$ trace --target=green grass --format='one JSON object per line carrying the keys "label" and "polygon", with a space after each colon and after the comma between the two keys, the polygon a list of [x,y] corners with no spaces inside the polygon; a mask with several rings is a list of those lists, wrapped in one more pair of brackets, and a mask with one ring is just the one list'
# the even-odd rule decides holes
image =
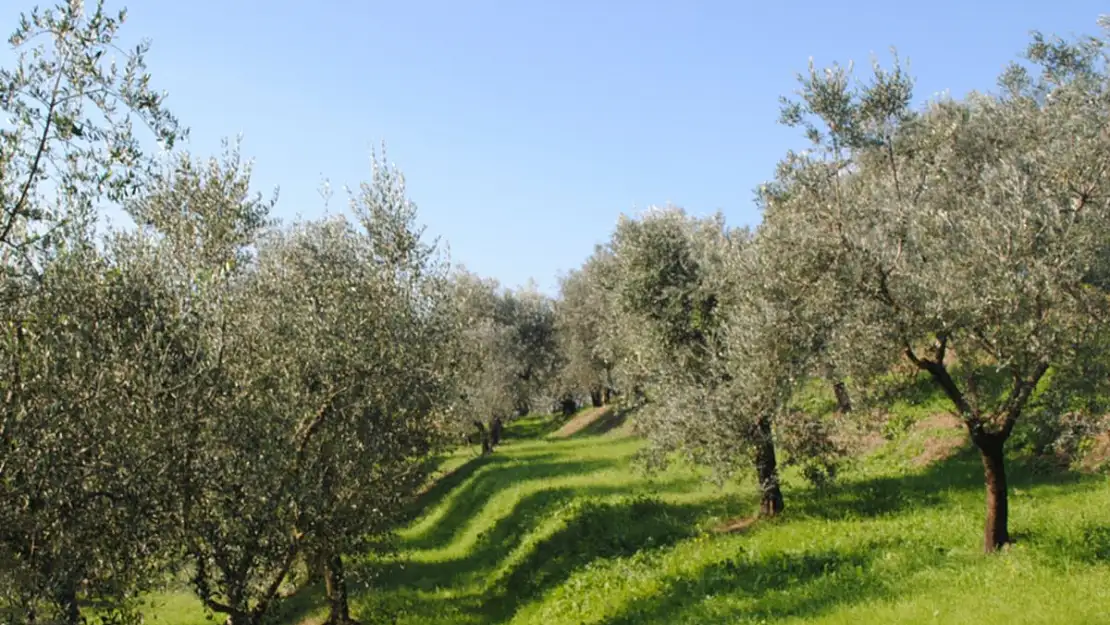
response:
{"label": "green grass", "polygon": [[[756,509],[756,498],[750,482],[717,488],[683,466],[650,478],[630,464],[641,443],[621,428],[602,434],[558,440],[545,437],[553,424],[536,418],[517,421],[508,431],[505,444],[493,456],[477,457],[467,449],[448,459],[453,470],[423,497],[423,514],[401,533],[401,556],[388,558],[367,557],[349,564],[354,577],[368,581],[354,591],[353,610],[365,623],[432,624],[520,623],[560,624],[707,623],[1107,623],[1110,615],[1110,484],[1105,477],[1039,472],[1015,462],[1011,464],[1011,529],[1019,541],[1009,551],[991,556],[981,554],[982,480],[978,460],[970,450],[929,466],[914,467],[911,437],[900,439],[844,472],[835,486],[817,491],[793,474],[784,476],[788,511],[777,521],[757,523],[742,534],[720,534],[712,528]],[[180,625],[205,622],[195,602],[171,593],[153,622]],[[297,620],[320,611],[298,610]]]}

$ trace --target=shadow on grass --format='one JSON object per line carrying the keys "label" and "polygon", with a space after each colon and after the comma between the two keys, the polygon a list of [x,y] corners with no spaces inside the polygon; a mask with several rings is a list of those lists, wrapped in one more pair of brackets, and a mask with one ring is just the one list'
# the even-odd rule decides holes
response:
{"label": "shadow on grass", "polygon": [[802,553],[779,553],[762,557],[740,553],[736,558],[704,567],[692,574],[670,578],[661,591],[648,598],[627,605],[622,613],[605,622],[609,625],[629,625],[646,623],[713,622],[725,616],[703,604],[718,595],[744,595],[750,601],[744,604],[745,616],[758,615],[769,622],[791,617],[814,617],[838,604],[861,602],[890,594],[881,574],[871,565],[891,542],[885,541],[870,541],[851,550],[826,550]]}
{"label": "shadow on grass", "polygon": [[441,624],[463,625],[487,623],[481,616],[484,600],[480,595],[468,594],[447,596],[439,595],[431,596],[420,590],[406,589],[388,593],[376,592],[372,589],[367,592],[352,594],[351,604],[356,620],[363,624],[392,623],[402,622],[423,625]]}
{"label": "shadow on grass", "polygon": [[1039,551],[1053,567],[1064,572],[1068,571],[1071,564],[1078,563],[1089,565],[1110,565],[1110,523],[1085,523],[1076,527],[1060,528],[1056,531],[1039,530],[1032,532],[1021,532],[1015,536],[1017,542],[1030,544],[1033,548]]}
{"label": "shadow on grass", "polygon": [[503,436],[503,440],[541,439],[561,427],[569,418],[558,415],[532,416],[516,419],[506,424]]}
{"label": "shadow on grass", "polygon": [[[374,578],[381,580],[380,587],[398,588],[405,587],[427,590],[446,585],[457,587],[482,580],[495,572],[525,541],[528,536],[535,531],[548,519],[561,513],[569,514],[572,526],[577,522],[577,514],[584,510],[588,517],[595,506],[610,506],[597,499],[629,494],[636,487],[591,485],[579,487],[566,487],[540,490],[521,498],[514,506],[511,512],[498,520],[480,535],[473,549],[461,558],[429,562],[419,561],[397,561],[365,565]],[[652,494],[685,490],[695,485],[693,480],[652,486]],[[627,538],[628,529],[608,523],[607,528],[615,533],[618,541]],[[556,556],[549,552],[549,539],[541,542],[541,558],[551,558]],[[577,500],[587,501],[569,510],[560,510]],[[635,531],[638,536],[643,530],[638,526]],[[598,545],[595,535],[594,547]]]}
{"label": "shadow on grass", "polygon": [[[851,479],[824,489],[802,489],[789,494],[788,506],[801,515],[836,520],[873,517],[899,513],[914,508],[941,505],[952,500],[950,495],[986,489],[979,452],[971,447],[943,461],[935,462],[922,470],[902,475],[888,475],[859,479]],[[1099,481],[1073,472],[1046,472],[1033,462],[1013,458],[1007,460],[1007,476],[1011,491],[1047,485],[1073,485],[1083,482],[1094,484]]]}
{"label": "shadow on grass", "polygon": [[[613,467],[617,463],[612,460],[599,459],[572,461],[544,461],[542,456],[532,456],[525,462],[519,462],[507,457],[501,459],[495,454],[481,459],[480,466],[468,470],[466,475],[455,480],[457,485],[449,494],[446,490],[441,491],[439,503],[447,508],[438,516],[433,526],[417,536],[408,537],[402,542],[407,549],[432,549],[446,546],[464,529],[469,521],[479,513],[491,497],[505,489],[518,486],[530,481],[545,480],[574,475],[581,475]],[[434,499],[425,503],[425,509],[433,513]]]}
{"label": "shadow on grass", "polygon": [[489,454],[471,458],[453,470],[437,478],[432,485],[413,502],[412,513],[409,520],[413,520],[425,511],[432,509],[444,500],[451,492],[469,479],[477,472],[487,466],[501,464],[508,462],[512,459],[502,455]]}
{"label": "shadow on grass", "polygon": [[593,437],[597,437],[607,433],[623,425],[635,409],[625,409],[613,407],[607,411],[600,417],[567,438],[572,440]]}
{"label": "shadow on grass", "polygon": [[276,623],[303,623],[313,612],[322,608],[325,604],[325,592],[322,584],[313,584],[300,587],[291,595],[279,599],[272,606],[266,621]]}
{"label": "shadow on grass", "polygon": [[641,551],[667,547],[696,534],[696,522],[704,511],[702,506],[669,504],[653,497],[638,496],[617,501],[579,500],[564,526],[535,544],[492,583],[493,593],[484,609],[491,622],[507,621],[524,604],[563,582],[575,571],[599,559],[629,556]]}

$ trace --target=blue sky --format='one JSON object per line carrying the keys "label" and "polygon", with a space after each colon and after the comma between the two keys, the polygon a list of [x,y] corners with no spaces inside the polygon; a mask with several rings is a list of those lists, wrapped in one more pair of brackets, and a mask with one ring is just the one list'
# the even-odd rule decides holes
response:
{"label": "blue sky", "polygon": [[[191,148],[201,155],[218,151],[220,137],[244,134],[243,153],[256,159],[255,184],[267,194],[280,184],[279,218],[320,216],[324,205],[316,190],[326,175],[336,188],[368,178],[370,150],[385,140],[389,157],[406,173],[410,192],[430,233],[449,240],[453,260],[513,287],[534,277],[542,289],[553,294],[558,273],[577,266],[609,233],[619,214],[670,201],[699,214],[722,209],[733,224],[757,222],[751,190],[771,175],[775,162],[788,148],[803,145],[799,133],[776,125],[778,96],[795,89],[794,75],[813,57],[819,65],[852,59],[865,70],[873,52],[886,61],[891,44],[910,62],[921,100],[947,88],[955,94],[992,87],[999,70],[1025,47],[1031,28],[1060,34],[1095,33],[1097,16],[1110,8],[1095,0],[937,0],[929,3],[796,1],[786,2],[615,0],[318,0],[311,2],[244,0],[132,0],[124,38],[150,37],[154,45],[149,59],[156,87],[170,91],[169,105],[192,129]],[[28,2],[8,1],[0,13],[10,26]]]}

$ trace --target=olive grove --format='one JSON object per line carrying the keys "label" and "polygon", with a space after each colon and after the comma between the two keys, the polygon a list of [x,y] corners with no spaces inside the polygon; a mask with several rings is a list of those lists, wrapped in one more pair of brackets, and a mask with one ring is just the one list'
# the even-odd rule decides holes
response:
{"label": "olive grove", "polygon": [[[301,566],[321,571],[334,623],[350,621],[343,556],[362,552],[396,524],[427,476],[434,453],[450,441],[463,342],[446,260],[424,240],[400,173],[375,157],[369,181],[350,193],[350,210],[342,217],[283,226],[270,217],[273,203],[251,193],[251,168],[229,144],[221,158],[202,159],[173,148],[186,133],[152,90],[143,60],[145,43],[115,66],[116,31],[126,18],[75,0],[27,15],[10,42],[24,52],[15,70],[4,70],[2,103],[14,124],[3,131],[4,406],[0,430],[0,607],[7,622],[79,622],[93,606],[102,620],[134,618],[137,599],[172,575],[185,575],[206,607],[238,625],[265,620]],[[116,202],[137,227],[97,234],[98,204]],[[168,153],[156,160],[142,150],[153,139]],[[146,140],[131,131],[134,120],[153,132]]]}
{"label": "olive grove", "polygon": [[457,428],[475,432],[483,453],[492,453],[499,443],[505,423],[513,417],[550,406],[560,363],[556,342],[555,311],[551,299],[532,289],[506,290],[495,280],[483,278],[461,267],[451,279],[461,326],[459,370],[460,390]]}
{"label": "olive grove", "polygon": [[[808,273],[813,281],[831,280],[842,289],[840,319],[854,339],[849,352],[881,355],[853,363],[846,348],[844,366],[866,376],[866,364],[882,363],[886,354],[898,353],[928,375],[948,397],[983,459],[987,497],[985,547],[988,551],[1010,542],[1004,445],[1051,368],[1056,385],[1078,370],[1076,357],[1105,359],[1108,354],[1090,351],[1105,344],[1107,293],[1095,278],[1102,273],[1110,230],[1107,71],[1103,41],[1052,42],[1037,34],[1026,55],[1033,67],[1015,63],[1000,77],[998,94],[973,93],[962,99],[939,98],[920,110],[911,109],[912,83],[898,64],[888,71],[876,66],[871,82],[863,87],[850,86],[848,73],[838,68],[802,78],[801,101],[786,104],[784,121],[804,125],[817,150],[809,155],[789,155],[777,184],[788,196],[769,200],[765,221],[778,224],[780,254],[792,249],[826,250],[832,257],[827,263],[797,258],[793,270]],[[958,365],[948,356],[958,351]]]}
{"label": "olive grove", "polygon": [[[1005,444],[1035,398],[1042,419],[1098,418],[1101,362],[1105,362],[1108,304],[1105,277],[1110,231],[1110,145],[1107,53],[1104,39],[1052,40],[1037,32],[1022,63],[1015,63],[1000,76],[998,91],[940,98],[914,108],[912,81],[897,60],[889,70],[876,64],[868,84],[855,84],[850,70],[838,66],[801,75],[797,99],[783,99],[782,123],[803,129],[811,145],[805,152],[789,152],[757,197],[765,218],[750,235],[672,208],[620,221],[608,245],[618,267],[616,281],[593,295],[597,304],[615,298],[627,360],[614,368],[632,369],[646,385],[646,405],[636,425],[664,453],[679,451],[715,469],[735,465],[752,449],[763,493],[762,514],[772,514],[783,507],[775,472],[775,418],[793,414],[789,400],[806,378],[830,382],[840,412],[852,410],[845,380],[864,390],[901,358],[929,376],[949,400],[983,459],[987,498],[984,546],[989,552],[1009,542]],[[595,377],[576,375],[582,385],[596,384],[596,366],[578,344],[569,341],[567,360]],[[582,300],[583,278],[576,274],[563,287],[567,302]],[[816,447],[797,450],[816,457],[833,449],[818,437]],[[576,333],[598,332],[579,320]]]}
{"label": "olive grove", "polygon": [[[1105,38],[1058,40],[1035,34],[1024,60],[1003,72],[996,90],[914,104],[913,82],[897,60],[858,85],[847,68],[809,69],[794,99],[783,98],[782,123],[803,129],[808,148],[787,153],[755,196],[764,218],[755,227],[737,227],[672,206],[621,219],[607,240],[564,278],[554,299],[533,286],[511,289],[451,263],[436,242],[427,241],[400,171],[375,153],[367,181],[348,191],[346,210],[320,219],[281,223],[273,214],[277,202],[254,191],[251,163],[229,142],[219,156],[199,157],[181,146],[188,135],[146,72],[146,43],[124,52],[117,34],[127,14],[67,0],[26,14],[9,40],[18,58],[0,77],[0,223],[0,621],[18,623],[140,622],[140,600],[169,581],[186,582],[208,611],[235,625],[258,625],[276,617],[288,593],[318,579],[332,625],[350,624],[351,559],[379,548],[412,510],[443,452],[468,440],[493,454],[513,417],[589,404],[635,410],[634,430],[645,438],[644,464],[660,468],[678,456],[710,469],[718,479],[755,475],[761,517],[783,513],[782,466],[797,463],[814,483],[830,480],[843,451],[795,401],[812,381],[833,394],[836,420],[869,407],[880,379],[901,363],[928,377],[947,399],[982,460],[986,492],[985,551],[1008,544],[1007,443],[1032,413],[1053,432],[1095,421],[1107,412],[1110,301],[1110,77]],[[105,204],[124,210],[134,227],[100,228]]]}

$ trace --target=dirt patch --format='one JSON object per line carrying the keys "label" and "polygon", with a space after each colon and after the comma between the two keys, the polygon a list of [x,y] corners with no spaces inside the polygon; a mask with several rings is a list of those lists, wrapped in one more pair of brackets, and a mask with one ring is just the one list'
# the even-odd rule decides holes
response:
{"label": "dirt patch", "polygon": [[883,447],[888,442],[881,433],[882,420],[866,414],[855,413],[850,416],[842,415],[834,416],[832,432],[830,436],[834,444],[849,456],[860,457],[868,455]]}
{"label": "dirt patch", "polygon": [[749,529],[758,521],[758,517],[753,516],[734,519],[721,524],[713,528],[713,532],[730,534],[739,533],[743,533]]}
{"label": "dirt patch", "polygon": [[914,425],[914,429],[922,431],[937,429],[960,429],[964,428],[963,422],[957,417],[949,413],[938,413],[920,421]]}
{"label": "dirt patch", "polygon": [[922,467],[951,458],[967,445],[968,441],[967,436],[958,436],[949,433],[929,435],[929,432],[939,430],[962,430],[965,426],[956,416],[946,413],[940,413],[922,420],[914,425],[914,430],[925,433],[924,444],[924,451],[913,459],[913,466]]}
{"label": "dirt patch", "polygon": [[582,410],[563,425],[550,436],[553,438],[568,438],[591,426],[600,420],[609,416],[613,413],[613,406],[604,406],[602,407],[593,407]]}
{"label": "dirt patch", "polygon": [[842,432],[835,432],[831,437],[832,441],[849,456],[858,457],[869,455],[885,446],[888,442],[879,432],[860,430]]}
{"label": "dirt patch", "polygon": [[297,625],[324,625],[327,621],[327,615],[326,614],[322,615],[316,615],[308,617],[298,622]]}

